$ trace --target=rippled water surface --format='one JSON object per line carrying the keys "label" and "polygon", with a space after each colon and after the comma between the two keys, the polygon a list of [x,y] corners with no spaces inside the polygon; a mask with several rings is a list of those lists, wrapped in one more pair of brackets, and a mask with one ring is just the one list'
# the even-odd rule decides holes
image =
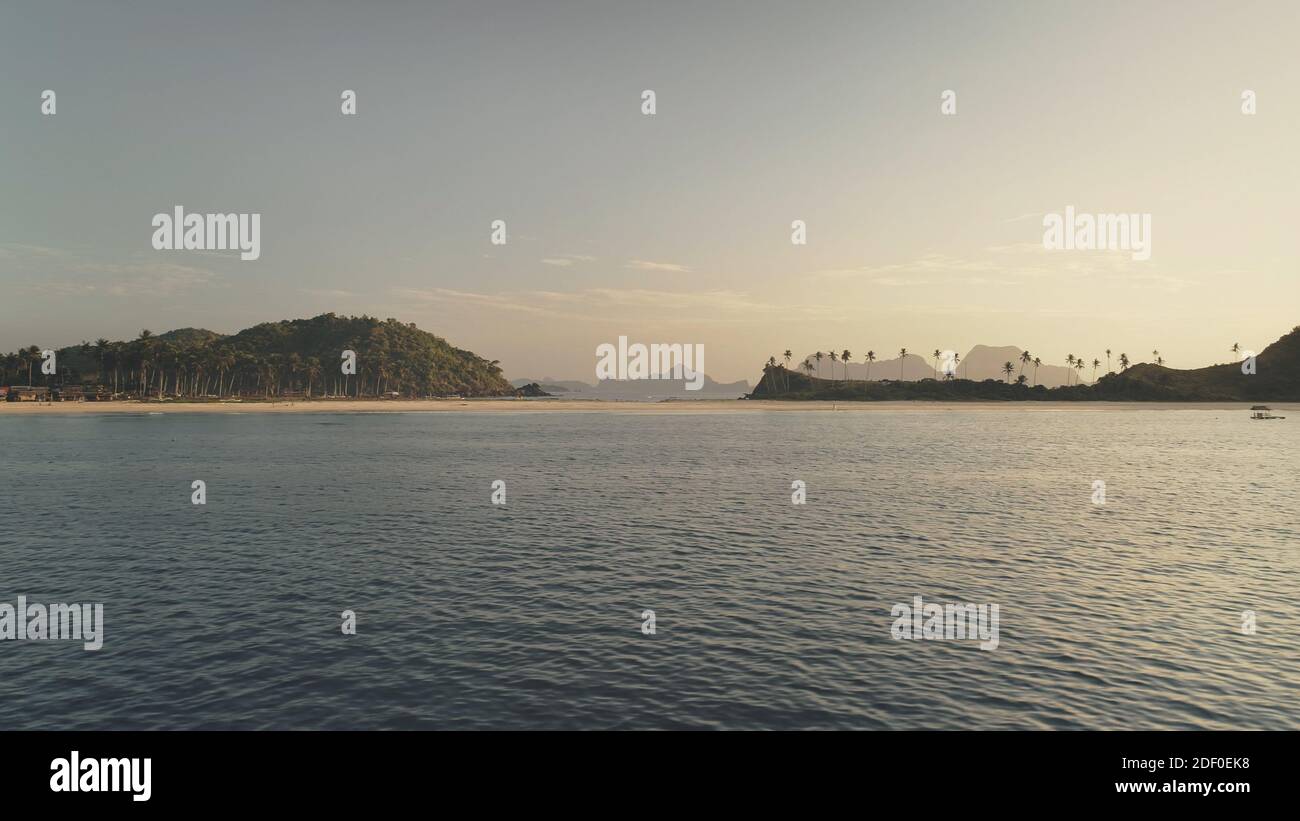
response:
{"label": "rippled water surface", "polygon": [[[1300,724],[1300,633],[1297,628],[1300,419],[1252,424],[1243,410],[1033,410],[1013,409],[688,414],[540,413],[0,416],[0,601],[104,602],[104,649],[87,653],[75,642],[0,641],[0,728],[1297,728]],[[972,641],[895,641],[890,607],[918,595],[937,602],[998,603],[1001,646],[984,652]],[[340,612],[357,612],[358,636],[341,635]],[[507,505],[489,503],[494,479],[507,482]],[[807,505],[791,505],[791,482],[807,482]],[[207,506],[190,504],[195,478],[207,483]],[[656,611],[656,635],[640,631],[645,608]],[[1242,635],[1244,610],[1257,613],[1257,634]],[[1096,479],[1106,482],[1106,505],[1091,503]]]}

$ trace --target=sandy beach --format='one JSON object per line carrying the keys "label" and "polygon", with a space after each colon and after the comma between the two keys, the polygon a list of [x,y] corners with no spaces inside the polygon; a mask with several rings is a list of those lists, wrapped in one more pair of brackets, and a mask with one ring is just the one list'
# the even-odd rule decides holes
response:
{"label": "sandy beach", "polygon": [[[908,401],[888,402],[848,402],[752,400],[693,400],[648,402],[555,399],[472,399],[462,400],[328,400],[281,402],[137,402],[133,401],[40,403],[0,402],[0,418],[41,415],[193,413],[247,414],[254,413],[432,413],[453,412],[486,413],[605,413],[662,414],[824,412],[979,412],[1016,410],[1026,412],[1080,412],[1186,410],[1246,412],[1251,403],[1062,402],[946,402]],[[1300,415],[1300,406],[1271,405],[1280,416]]]}

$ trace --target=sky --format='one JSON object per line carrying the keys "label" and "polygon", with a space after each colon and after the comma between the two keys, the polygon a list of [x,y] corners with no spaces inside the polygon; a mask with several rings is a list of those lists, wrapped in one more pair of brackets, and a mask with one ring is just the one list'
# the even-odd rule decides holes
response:
{"label": "sky", "polygon": [[[256,323],[333,312],[399,318],[502,364],[508,377],[594,380],[595,347],[624,335],[634,341],[703,343],[710,377],[756,381],[768,356],[847,348],[859,355],[1014,344],[1052,363],[1125,351],[1135,363],[1157,349],[1172,368],[1229,362],[1232,343],[1258,351],[1300,322],[1296,136],[1300,131],[1300,6],[1293,2],[536,2],[372,3],[0,2],[0,351],[195,326],[230,333]],[[247,262],[231,251],[155,251],[151,218],[179,205],[188,212],[261,214],[261,258]],[[1151,215],[1151,258],[1141,262],[1125,251],[1046,250],[1042,216],[1065,210]],[[357,92],[356,116],[340,113],[342,90]],[[807,223],[807,244],[791,244],[791,221]],[[491,244],[491,222],[506,221],[507,244]],[[40,113],[44,89],[57,92],[55,115]],[[956,92],[956,115],[940,113],[943,91]],[[642,114],[643,90],[656,92],[656,113]],[[1256,114],[1242,114],[1242,91],[1255,92]]]}

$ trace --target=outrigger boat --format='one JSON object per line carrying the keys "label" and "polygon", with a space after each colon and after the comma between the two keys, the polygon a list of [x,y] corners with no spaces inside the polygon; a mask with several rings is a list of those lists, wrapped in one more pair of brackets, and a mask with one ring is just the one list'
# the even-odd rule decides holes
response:
{"label": "outrigger boat", "polygon": [[1287,418],[1285,417],[1272,415],[1270,407],[1262,405],[1251,406],[1251,420],[1279,420]]}

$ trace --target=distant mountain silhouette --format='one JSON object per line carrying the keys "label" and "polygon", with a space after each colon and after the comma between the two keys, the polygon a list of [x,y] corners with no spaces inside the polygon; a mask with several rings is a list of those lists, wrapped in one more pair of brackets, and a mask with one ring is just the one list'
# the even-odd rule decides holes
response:
{"label": "distant mountain silhouette", "polygon": [[[960,361],[957,379],[936,379],[934,366],[911,354],[901,363],[903,379],[899,380],[899,359],[877,361],[871,364],[871,380],[865,380],[866,364],[850,363],[845,381],[843,363],[835,363],[835,379],[831,379],[829,358],[822,358],[822,379],[782,365],[768,367],[750,398],[857,400],[934,400],[1187,401],[1300,402],[1300,325],[1256,356],[1254,373],[1245,373],[1239,361],[1185,371],[1147,363],[1138,363],[1121,372],[1102,375],[1095,384],[1081,384],[1072,373],[1073,384],[1064,386],[1067,367],[1042,365],[1039,369],[1035,386],[1032,363],[1024,365],[1025,384],[1013,384],[1021,373],[1020,348],[976,346]],[[1009,361],[1015,369],[1010,384],[1001,369]],[[1078,376],[1091,375],[1090,364]]]}
{"label": "distant mountain silhouette", "polygon": [[[1024,351],[1016,346],[996,347],[977,345],[959,359],[957,374],[959,378],[981,381],[985,379],[1006,380],[1002,368],[1008,360],[1017,368],[1012,380],[1022,372],[1019,358]],[[910,381],[942,378],[942,371],[936,371],[934,360],[909,351],[900,375],[900,358],[878,359],[870,364],[869,372],[871,381],[897,380]],[[1023,365],[1023,372],[1029,385],[1038,384],[1053,387],[1067,385],[1080,383],[1079,374],[1072,368],[1062,365],[1043,365],[1037,369],[1037,378],[1032,363]],[[868,365],[859,359],[848,364],[847,371],[849,380],[864,380],[868,378]],[[818,372],[814,356],[808,355],[814,366],[813,376],[830,379],[833,364],[824,356]],[[836,380],[844,378],[845,367],[843,362],[835,362],[833,368]],[[1083,372],[1084,382],[1091,374],[1091,368],[1085,368]],[[804,359],[791,361],[792,370]]]}
{"label": "distant mountain silhouette", "polygon": [[1031,386],[1035,384],[1053,387],[1079,383],[1081,375],[1085,383],[1092,371],[1086,367],[1081,374],[1069,366],[1044,364],[1036,369],[1031,362],[1021,365],[1020,357],[1024,351],[1016,346],[991,347],[977,344],[962,359],[958,365],[958,377],[979,381],[986,379],[1006,380],[1002,368],[1007,361],[1017,368],[1012,380],[1022,372]]}
{"label": "distant mountain silhouette", "polygon": [[[902,379],[906,381],[935,377],[934,368],[922,357],[910,352],[903,363],[900,378],[900,359],[896,357],[892,359],[878,359],[870,364],[870,377],[873,381],[893,379]],[[813,375],[829,379],[833,369],[836,379],[842,379],[846,368],[842,362],[831,363],[828,357],[823,356],[819,370],[814,355],[808,355],[814,366]],[[867,379],[868,368],[865,362],[850,362],[848,366],[849,379]],[[792,361],[791,368],[803,359]]]}
{"label": "distant mountain silhouette", "polygon": [[520,378],[511,380],[511,386],[520,387],[536,382],[547,393],[572,398],[617,399],[642,399],[650,397],[678,396],[685,398],[719,397],[740,398],[752,389],[745,379],[730,383],[720,383],[705,374],[703,386],[698,390],[686,390],[686,380],[606,380],[591,384],[574,380]]}

